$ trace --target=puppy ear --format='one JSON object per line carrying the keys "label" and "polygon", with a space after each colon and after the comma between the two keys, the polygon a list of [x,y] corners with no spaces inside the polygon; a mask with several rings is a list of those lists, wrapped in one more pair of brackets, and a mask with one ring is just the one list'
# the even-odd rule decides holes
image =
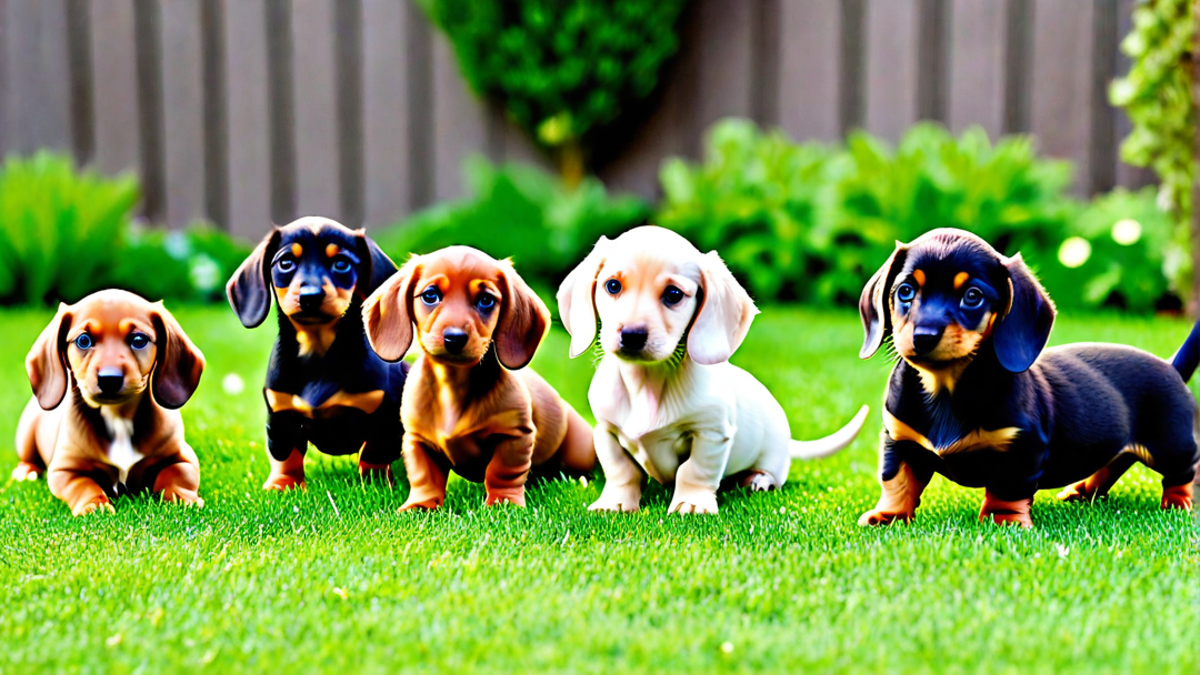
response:
{"label": "puppy ear", "polygon": [[907,246],[896,241],[896,248],[880,269],[873,275],[864,288],[860,297],[859,308],[864,331],[864,342],[859,355],[861,359],[868,359],[879,349],[885,336],[892,328],[887,298],[896,277],[903,267],[907,254]]}
{"label": "puppy ear", "polygon": [[65,353],[65,341],[73,321],[73,316],[66,304],[61,303],[55,316],[44,329],[28,353],[26,359],[26,370],[34,394],[43,410],[52,410],[62,402],[68,387],[68,366]]}
{"label": "puppy ear", "polygon": [[713,251],[706,254],[701,263],[701,284],[702,294],[696,316],[687,336],[687,351],[692,360],[699,364],[710,365],[727,361],[742,343],[758,310],[748,294],[732,275],[717,253]]}
{"label": "puppy ear", "polygon": [[362,229],[355,231],[359,241],[359,255],[363,262],[364,273],[360,279],[358,291],[364,296],[371,294],[397,271],[397,266],[378,246],[374,241],[365,235]]}
{"label": "puppy ear", "polygon": [[505,284],[503,303],[494,339],[500,363],[511,371],[525,367],[532,359],[549,328],[549,310],[537,294],[533,292],[509,263],[504,261],[501,277]]}
{"label": "puppy ear", "polygon": [[238,268],[226,286],[226,294],[231,306],[246,328],[255,328],[267,318],[272,302],[270,268],[270,262],[274,257],[280,244],[280,232],[273,229]]}
{"label": "puppy ear", "polygon": [[558,304],[560,319],[571,338],[569,354],[573,359],[588,350],[594,340],[597,329],[597,321],[595,305],[595,291],[597,276],[607,257],[612,243],[607,237],[601,236],[588,256],[568,274],[557,291],[556,298]]}
{"label": "puppy ear", "polygon": [[1008,311],[996,322],[993,334],[993,346],[1000,364],[1008,371],[1017,373],[1026,371],[1036,360],[1048,341],[1055,317],[1055,308],[1051,299],[1024,263],[1022,257],[1018,254],[1005,262],[1009,277],[1010,296]]}
{"label": "puppy ear", "polygon": [[154,401],[164,408],[175,409],[182,407],[190,398],[198,387],[205,364],[204,356],[193,343],[173,316],[159,301],[155,303],[150,317],[156,333],[156,362],[151,381],[151,387]]}
{"label": "puppy ear", "polygon": [[362,309],[363,323],[370,346],[382,360],[393,362],[401,360],[410,347],[413,337],[411,305],[414,286],[421,274],[421,256],[413,256],[399,271],[388,278],[365,300]]}

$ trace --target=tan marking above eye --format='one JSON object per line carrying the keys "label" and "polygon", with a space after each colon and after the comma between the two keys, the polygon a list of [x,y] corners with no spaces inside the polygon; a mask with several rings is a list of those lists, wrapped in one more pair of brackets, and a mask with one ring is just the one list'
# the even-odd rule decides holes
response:
{"label": "tan marking above eye", "polygon": [[298,258],[302,256],[303,251],[303,247],[298,243],[293,243],[290,248],[292,255]]}
{"label": "tan marking above eye", "polygon": [[923,270],[919,269],[915,269],[913,273],[913,277],[917,282],[919,286],[923,287],[926,280],[926,276]]}
{"label": "tan marking above eye", "polygon": [[961,289],[969,279],[970,275],[964,271],[957,274],[954,279],[954,286],[955,290]]}
{"label": "tan marking above eye", "polygon": [[327,257],[331,258],[335,257],[338,253],[340,249],[337,244],[331,243],[326,246],[325,252]]}

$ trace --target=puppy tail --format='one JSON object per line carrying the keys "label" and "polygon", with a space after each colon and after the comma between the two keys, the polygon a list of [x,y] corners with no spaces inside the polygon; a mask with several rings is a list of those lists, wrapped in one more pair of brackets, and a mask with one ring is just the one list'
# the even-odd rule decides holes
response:
{"label": "puppy tail", "polygon": [[1189,381],[1200,363],[1200,320],[1193,327],[1183,344],[1172,358],[1171,363],[1185,382]]}
{"label": "puppy tail", "polygon": [[789,455],[793,460],[800,459],[807,460],[818,459],[830,456],[842,450],[853,442],[863,427],[869,412],[869,406],[864,405],[850,422],[836,432],[826,437],[811,441],[791,441],[789,448]]}

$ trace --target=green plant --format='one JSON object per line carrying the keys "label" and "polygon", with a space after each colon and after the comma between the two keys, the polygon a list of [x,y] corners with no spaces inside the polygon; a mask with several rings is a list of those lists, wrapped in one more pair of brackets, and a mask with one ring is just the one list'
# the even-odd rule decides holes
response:
{"label": "green plant", "polygon": [[159,228],[133,227],[126,235],[125,244],[108,278],[109,285],[133,291],[151,299],[168,298],[195,301],[223,301],[225,283],[252,249],[249,243],[234,239],[205,223],[199,222],[182,231],[170,231]]}
{"label": "green plant", "polygon": [[583,178],[586,146],[601,130],[615,122],[631,103],[647,98],[657,87],[661,67],[679,48],[675,26],[687,0],[422,0],[427,13],[447,35],[455,51],[463,75],[475,93],[496,99],[514,120],[540,144],[556,154],[563,177],[572,188]]}
{"label": "green plant", "polygon": [[398,225],[371,235],[397,263],[402,263],[409,253],[427,253],[446,246],[465,245],[476,247],[497,258],[513,257],[523,277],[542,291],[553,290],[570,269],[582,259],[601,235],[614,235],[629,227],[644,222],[650,213],[648,205],[634,197],[609,195],[598,180],[586,177],[575,190],[567,188],[558,178],[534,167],[511,164],[496,166],[478,156],[464,163],[464,173],[472,198],[435,206],[414,215]]}
{"label": "green plant", "polygon": [[132,211],[139,198],[138,182],[131,174],[108,179],[90,170],[77,171],[70,157],[42,152],[28,158],[8,157],[0,171],[0,304],[38,304],[60,300],[74,301],[101,286],[107,268],[119,258],[123,233],[129,225]]}

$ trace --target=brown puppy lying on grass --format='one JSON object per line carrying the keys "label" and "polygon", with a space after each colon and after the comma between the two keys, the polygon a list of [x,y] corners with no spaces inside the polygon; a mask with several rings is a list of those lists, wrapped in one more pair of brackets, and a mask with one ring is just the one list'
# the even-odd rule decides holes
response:
{"label": "brown puppy lying on grass", "polygon": [[506,261],[498,261],[476,249],[456,245],[424,256],[415,256],[367,299],[362,310],[370,345],[384,361],[401,360],[412,343],[414,323],[421,352],[408,376],[402,397],[401,417],[405,432],[402,453],[412,490],[401,510],[439,507],[444,501],[449,468],[469,480],[486,483],[488,505],[504,502],[525,506],[524,488],[530,470],[588,472],[595,462],[591,428],[542,378],[526,367],[548,330],[549,310]]}
{"label": "brown puppy lying on grass", "polygon": [[165,500],[204,505],[198,494],[199,468],[197,457],[185,440],[180,408],[197,389],[205,360],[164,306],[120,290],[104,290],[88,296],[74,305],[61,305],[28,354],[25,365],[35,395],[22,414],[15,442],[20,461],[12,475],[15,480],[34,480],[45,471],[51,493],[66,502],[74,515],[114,510],[111,501],[119,493],[151,489]]}

